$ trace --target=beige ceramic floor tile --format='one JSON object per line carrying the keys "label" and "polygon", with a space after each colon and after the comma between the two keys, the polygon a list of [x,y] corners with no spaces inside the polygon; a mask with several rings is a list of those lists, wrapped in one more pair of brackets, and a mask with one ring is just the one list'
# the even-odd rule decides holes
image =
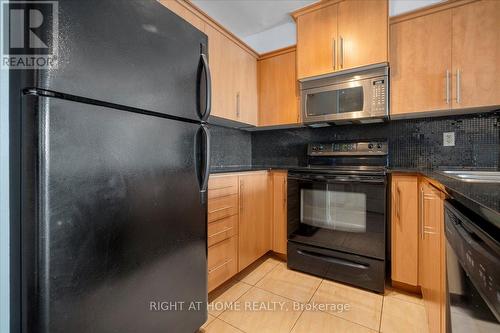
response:
{"label": "beige ceramic floor tile", "polygon": [[321,282],[321,279],[313,276],[291,270],[286,267],[286,264],[282,263],[275,268],[261,280],[256,285],[256,287],[266,290],[284,297],[289,298],[298,302],[305,303],[309,301]]}
{"label": "beige ceramic floor tile", "polygon": [[329,306],[325,311],[333,314],[337,316],[377,331],[379,330],[383,296],[373,293],[350,287],[329,281],[323,280],[317,291],[312,298],[311,303],[327,304],[345,304],[349,306],[342,310],[342,306]]}
{"label": "beige ceramic floor tile", "polygon": [[413,294],[408,293],[390,288],[387,288],[385,292],[385,297],[394,297],[399,299],[402,300],[414,303],[421,305],[424,305],[424,302],[421,296]]}
{"label": "beige ceramic floor tile", "polygon": [[220,315],[225,309],[231,306],[231,303],[235,301],[251,288],[251,286],[245,283],[234,280],[227,283],[209,295],[208,313],[216,317]]}
{"label": "beige ceramic floor tile", "polygon": [[319,311],[304,311],[293,328],[292,333],[329,333],[333,332],[338,333],[373,333],[377,332],[360,325],[351,322],[327,313]]}
{"label": "beige ceramic floor tile", "polygon": [[223,321],[216,318],[206,327],[202,327],[198,332],[199,333],[242,333],[242,331],[228,324]]}
{"label": "beige ceramic floor tile", "polygon": [[389,333],[393,332],[397,333],[401,332],[410,333],[427,333],[427,321],[425,307],[411,302],[407,302],[394,297],[385,297],[383,304],[381,328],[381,332],[385,332]]}
{"label": "beige ceramic floor tile", "polygon": [[276,259],[268,257],[251,265],[237,275],[236,278],[242,281],[251,285],[254,285],[280,263],[280,261]]}
{"label": "beige ceramic floor tile", "polygon": [[204,328],[208,326],[215,318],[215,317],[209,314],[208,313],[208,318],[206,322],[200,327],[203,328]]}
{"label": "beige ceramic floor tile", "polygon": [[236,308],[223,312],[219,318],[224,321],[246,332],[253,333],[253,332],[262,333],[289,333],[300,314],[300,311],[295,310],[292,301],[257,288],[253,287],[250,291],[243,295],[238,301],[240,308]]}

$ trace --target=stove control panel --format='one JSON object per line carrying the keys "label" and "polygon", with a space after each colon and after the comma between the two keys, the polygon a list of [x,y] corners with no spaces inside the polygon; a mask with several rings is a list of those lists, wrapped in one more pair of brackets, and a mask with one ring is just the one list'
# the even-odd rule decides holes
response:
{"label": "stove control panel", "polygon": [[362,142],[345,142],[323,143],[313,143],[308,145],[308,155],[313,156],[346,156],[353,155],[351,156],[362,155],[388,155],[388,145],[387,141],[364,141]]}

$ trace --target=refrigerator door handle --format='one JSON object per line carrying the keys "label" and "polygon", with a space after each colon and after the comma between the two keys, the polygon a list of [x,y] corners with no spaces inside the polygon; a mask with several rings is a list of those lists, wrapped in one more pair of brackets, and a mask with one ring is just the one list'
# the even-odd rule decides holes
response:
{"label": "refrigerator door handle", "polygon": [[207,191],[210,171],[210,133],[208,127],[202,123],[201,128],[201,129],[203,133],[203,137],[205,152],[202,156],[203,160],[202,164],[204,168],[202,175],[201,182],[201,190],[200,190],[202,193]]}
{"label": "refrigerator door handle", "polygon": [[[210,115],[211,111],[211,77],[210,70],[207,56],[201,52],[201,60],[202,70],[200,70],[204,73],[206,85],[205,86],[206,91],[205,92],[205,109],[203,113],[200,113],[201,121],[206,121]],[[201,97],[201,74],[198,83],[198,88],[200,92]]]}

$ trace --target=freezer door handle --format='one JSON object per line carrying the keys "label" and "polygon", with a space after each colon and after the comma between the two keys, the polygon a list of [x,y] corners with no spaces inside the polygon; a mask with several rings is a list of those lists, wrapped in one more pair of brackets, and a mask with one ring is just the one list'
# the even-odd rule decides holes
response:
{"label": "freezer door handle", "polygon": [[198,89],[199,93],[198,92],[199,99],[203,98],[202,97],[202,82],[201,78],[203,73],[205,81],[205,89],[204,94],[205,100],[204,111],[205,112],[201,113],[201,99],[199,102],[200,116],[202,121],[206,121],[210,115],[211,111],[211,77],[210,70],[207,56],[201,52],[201,67],[199,71]]}

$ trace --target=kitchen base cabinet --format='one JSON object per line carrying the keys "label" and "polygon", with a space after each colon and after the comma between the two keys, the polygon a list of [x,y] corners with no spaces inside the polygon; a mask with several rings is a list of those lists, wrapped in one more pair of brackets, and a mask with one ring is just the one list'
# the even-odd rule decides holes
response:
{"label": "kitchen base cabinet", "polygon": [[444,194],[426,181],[422,180],[419,186],[419,203],[420,207],[419,216],[420,230],[419,234],[420,238],[419,242],[419,280],[428,318],[429,332],[445,332],[444,328],[446,319],[445,312],[445,282],[446,277],[445,273],[444,250]]}
{"label": "kitchen base cabinet", "polygon": [[237,256],[238,246],[238,236],[233,236],[214,245],[209,248],[208,261],[208,292],[213,290],[238,272]]}
{"label": "kitchen base cabinet", "polygon": [[272,224],[273,228],[272,233],[272,251],[281,254],[286,255],[287,251],[287,171],[271,171],[272,183]]}
{"label": "kitchen base cabinet", "polygon": [[392,175],[391,182],[391,277],[393,281],[416,287],[418,284],[418,188],[418,176],[414,175]]}
{"label": "kitchen base cabinet", "polygon": [[269,186],[268,171],[263,172],[255,172],[239,176],[239,187],[240,198],[239,215],[240,219],[239,226],[238,270],[240,271],[252,263],[271,249],[271,242],[272,226],[270,213]]}

